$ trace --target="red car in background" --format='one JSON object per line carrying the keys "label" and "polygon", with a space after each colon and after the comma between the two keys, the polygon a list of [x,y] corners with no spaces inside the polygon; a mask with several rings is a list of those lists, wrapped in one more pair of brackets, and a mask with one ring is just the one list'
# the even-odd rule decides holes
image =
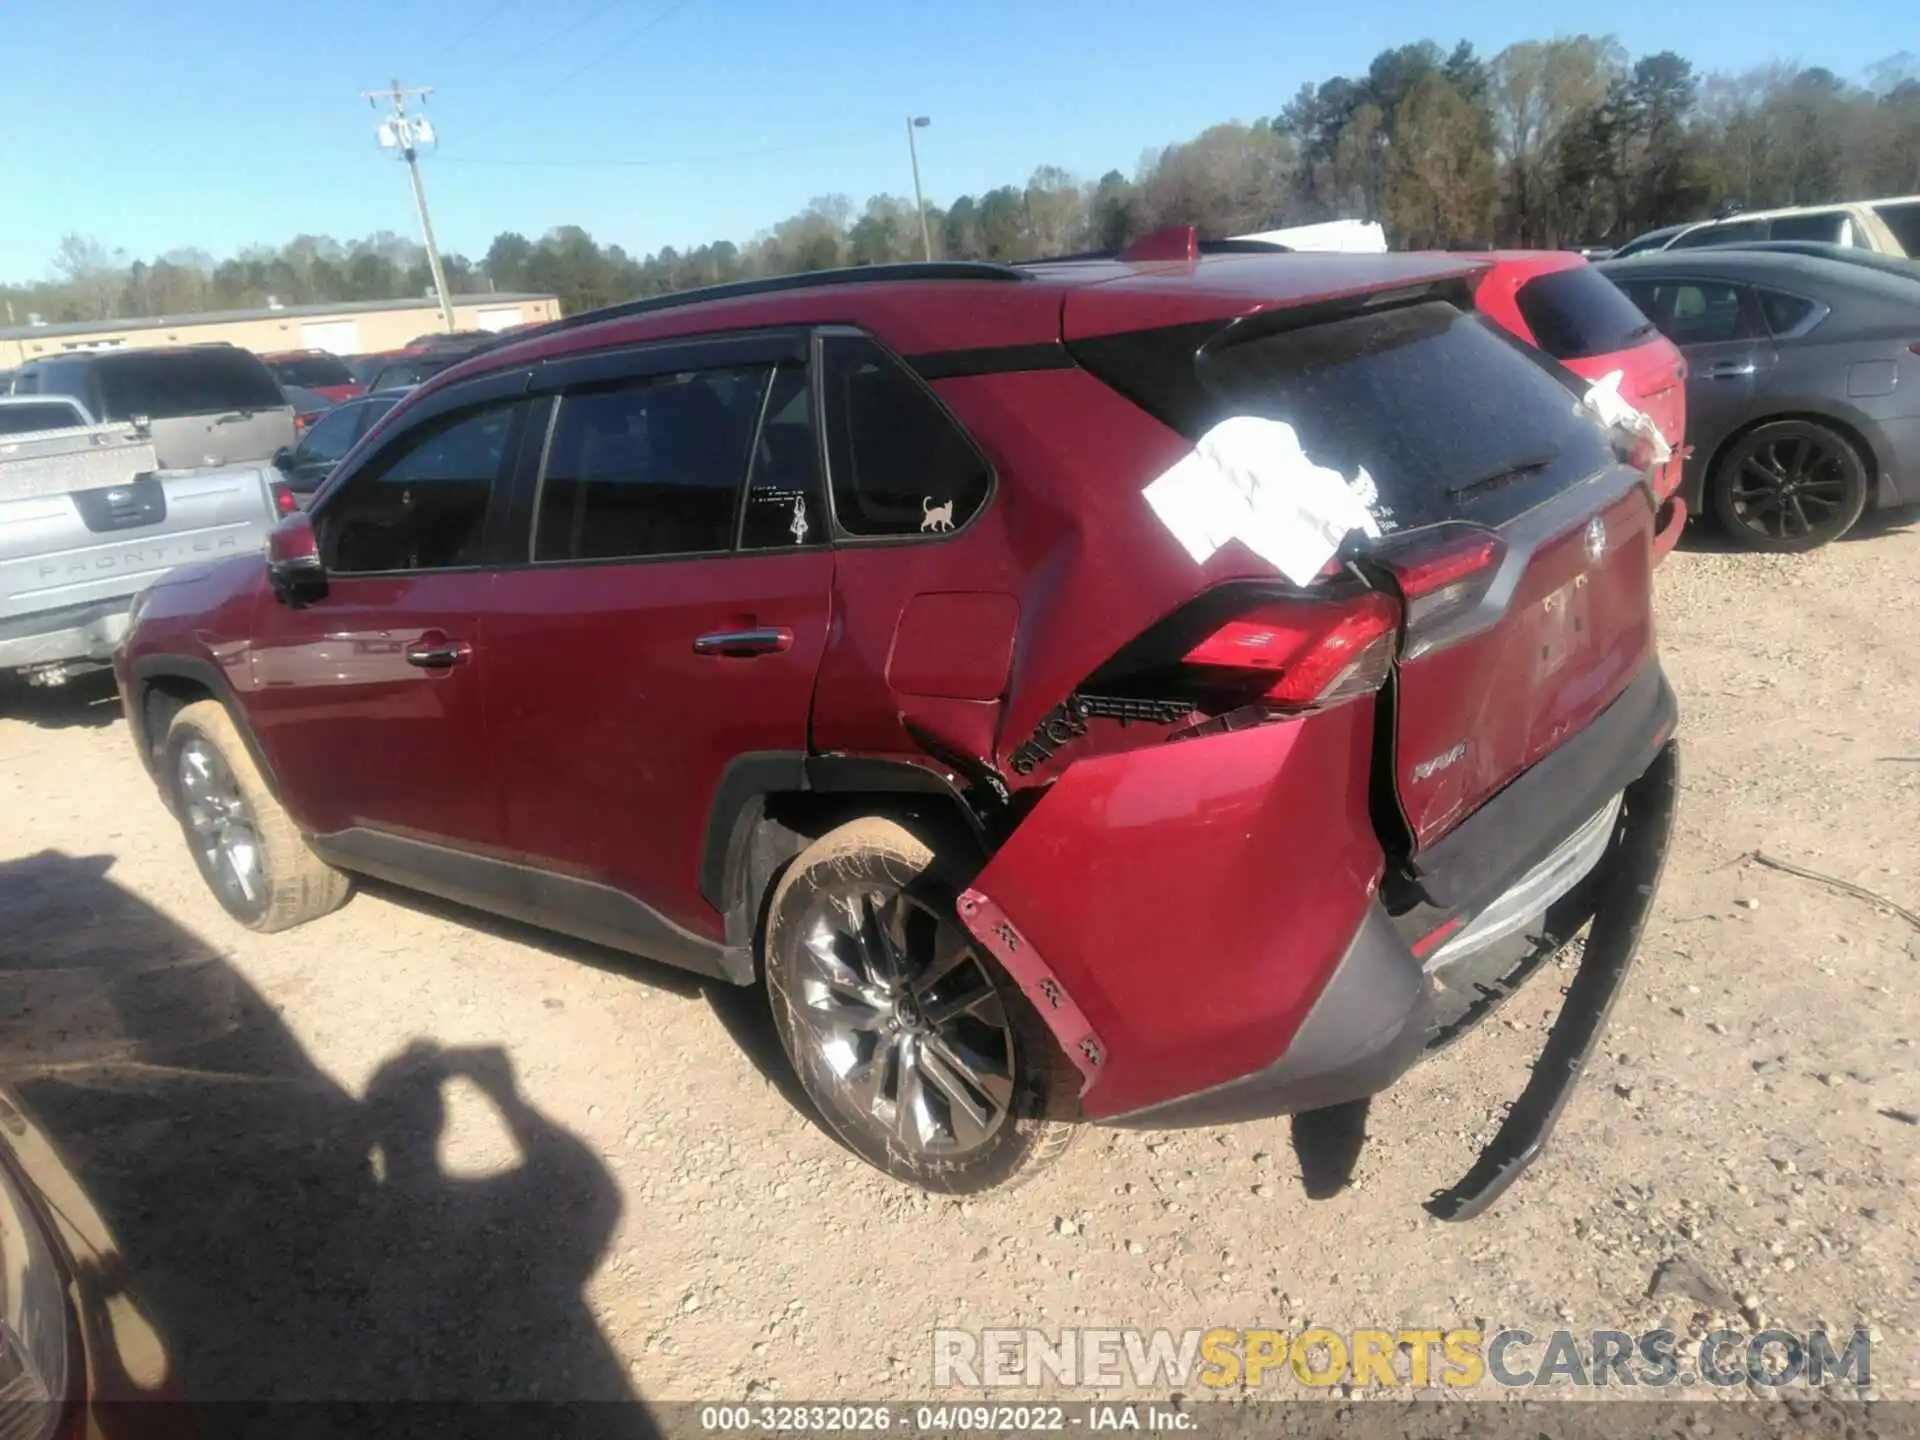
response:
{"label": "red car in background", "polygon": [[1688,516],[1679,493],[1684,457],[1686,363],[1678,351],[1621,291],[1576,253],[1564,251],[1497,251],[1483,255],[1491,264],[1475,287],[1475,306],[1501,326],[1547,354],[1586,380],[1599,380],[1615,370],[1621,371],[1620,396],[1651,417],[1674,452],[1656,474],[1656,493],[1661,504],[1655,541],[1656,561],[1673,550]]}
{"label": "red car in background", "polygon": [[297,387],[318,393],[334,403],[339,403],[365,393],[367,387],[356,379],[343,360],[329,352],[318,350],[302,350],[261,355],[261,359],[282,387]]}

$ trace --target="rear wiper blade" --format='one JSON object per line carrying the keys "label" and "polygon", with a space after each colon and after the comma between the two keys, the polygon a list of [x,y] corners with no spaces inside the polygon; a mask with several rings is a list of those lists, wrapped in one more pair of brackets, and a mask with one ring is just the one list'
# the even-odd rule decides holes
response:
{"label": "rear wiper blade", "polygon": [[1461,484],[1450,488],[1445,492],[1448,497],[1456,497],[1481,489],[1499,485],[1545,469],[1560,457],[1559,448],[1553,448],[1537,455],[1508,463]]}

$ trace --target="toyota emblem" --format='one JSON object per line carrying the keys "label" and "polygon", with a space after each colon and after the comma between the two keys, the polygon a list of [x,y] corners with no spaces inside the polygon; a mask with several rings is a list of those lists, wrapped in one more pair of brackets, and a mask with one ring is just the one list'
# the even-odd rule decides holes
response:
{"label": "toyota emblem", "polygon": [[1585,533],[1585,549],[1589,559],[1596,562],[1600,560],[1604,554],[1607,542],[1607,530],[1603,519],[1596,515],[1588,523]]}

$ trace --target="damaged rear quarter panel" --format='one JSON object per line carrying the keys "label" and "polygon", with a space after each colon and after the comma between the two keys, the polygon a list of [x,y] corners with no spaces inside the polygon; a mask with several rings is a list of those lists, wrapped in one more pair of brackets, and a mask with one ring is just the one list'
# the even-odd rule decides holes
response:
{"label": "damaged rear quarter panel", "polygon": [[1061,982],[1100,1040],[1103,1061],[1082,1098],[1086,1114],[1098,1119],[1208,1087],[1269,1064],[1279,1057],[1345,952],[1376,889],[1385,862],[1367,818],[1368,763],[1375,703],[1370,696],[1330,710],[1242,731],[1082,759],[1068,766],[976,880],[973,887],[998,905]]}

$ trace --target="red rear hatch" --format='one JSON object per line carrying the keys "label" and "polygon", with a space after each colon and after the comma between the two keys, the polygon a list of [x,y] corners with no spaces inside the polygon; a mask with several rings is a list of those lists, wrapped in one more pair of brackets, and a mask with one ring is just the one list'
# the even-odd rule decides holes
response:
{"label": "red rear hatch", "polygon": [[1376,543],[1350,537],[1346,554],[1400,603],[1399,660],[1387,677],[1390,779],[1416,848],[1435,841],[1519,774],[1586,726],[1623,691],[1652,655],[1651,575],[1654,504],[1646,477],[1623,464],[1609,434],[1584,416],[1564,373],[1472,311],[1460,284],[1384,288],[1387,275],[1374,275],[1374,293],[1247,317],[1221,328],[1217,321],[1123,337],[1095,324],[1092,339],[1073,343],[1077,293],[1067,305],[1068,339],[1080,361],[1192,439],[1230,416],[1254,415],[1287,423],[1310,460],[1354,480],[1363,469],[1379,495],[1372,508],[1386,534]]}

